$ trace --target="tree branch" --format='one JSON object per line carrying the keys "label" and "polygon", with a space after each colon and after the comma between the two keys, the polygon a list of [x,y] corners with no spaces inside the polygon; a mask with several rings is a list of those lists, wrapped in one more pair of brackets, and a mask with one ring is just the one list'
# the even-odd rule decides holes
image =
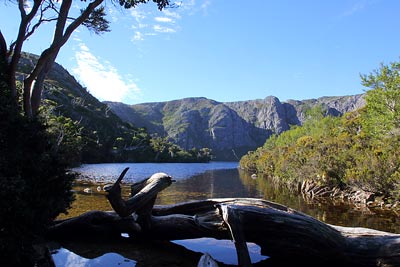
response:
{"label": "tree branch", "polygon": [[59,12],[55,9],[55,8],[52,1],[50,1],[48,5],[45,8],[41,7],[40,15],[37,22],[32,26],[30,30],[28,25],[27,30],[25,36],[25,40],[26,40],[35,32],[37,28],[45,22],[57,21],[57,18],[52,18],[46,19],[42,17],[44,17],[44,13],[49,9],[51,9],[57,13]]}
{"label": "tree branch", "polygon": [[126,168],[111,188],[107,190],[108,194],[107,197],[110,203],[113,208],[121,217],[125,217],[130,215],[135,212],[139,212],[141,215],[149,214],[152,209],[156,197],[158,193],[167,187],[172,183],[171,177],[163,173],[157,173],[153,175],[149,178],[139,183],[133,185],[132,191],[132,195],[127,201],[123,200],[121,196],[121,192],[120,183],[125,175],[129,168]]}
{"label": "tree branch", "polygon": [[21,22],[19,28],[16,41],[11,44],[8,54],[11,58],[8,70],[9,75],[8,79],[8,83],[10,87],[12,97],[14,98],[14,102],[17,103],[18,95],[16,88],[16,78],[15,76],[18,64],[21,56],[22,48],[23,44],[25,40],[25,34],[28,26],[30,22],[34,17],[36,15],[39,8],[43,0],[34,0],[33,5],[29,13],[27,14],[24,8],[24,0],[18,0],[18,6],[20,13],[21,18]]}
{"label": "tree branch", "polygon": [[247,245],[242,227],[241,216],[236,207],[232,205],[227,205],[223,204],[218,206],[221,211],[224,222],[228,225],[231,235],[235,245],[238,259],[239,266],[244,267],[250,267],[252,266],[250,257]]}

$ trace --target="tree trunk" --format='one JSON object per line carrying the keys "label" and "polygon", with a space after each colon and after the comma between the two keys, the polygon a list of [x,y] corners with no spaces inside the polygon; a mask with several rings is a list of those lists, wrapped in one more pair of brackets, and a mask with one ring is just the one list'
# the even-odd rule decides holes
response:
{"label": "tree trunk", "polygon": [[153,206],[155,195],[172,182],[171,177],[164,174],[157,174],[146,180],[132,186],[133,196],[125,202],[120,196],[119,182],[123,179],[123,174],[109,191],[109,199],[116,212],[92,211],[73,218],[55,222],[49,230],[49,235],[54,238],[62,238],[104,236],[117,237],[126,232],[132,239],[163,240],[192,239],[192,238],[209,237],[234,240],[237,251],[239,266],[251,266],[246,242],[252,242],[260,245],[262,254],[281,264],[295,260],[297,264],[303,264],[319,266],[400,266],[400,235],[363,228],[352,228],[329,225],[309,216],[279,204],[260,199],[242,198],[212,199],[162,206]]}
{"label": "tree trunk", "polygon": [[43,68],[39,73],[36,78],[35,82],[30,86],[32,86],[31,93],[31,100],[30,98],[31,105],[32,115],[35,116],[38,114],[40,105],[41,104],[43,87],[45,79],[52,66],[59,51],[55,51],[53,55],[51,57],[45,64]]}
{"label": "tree trunk", "polygon": [[36,65],[28,77],[24,80],[23,101],[24,112],[29,117],[35,116],[37,114],[40,104],[41,96],[43,88],[43,82],[47,74],[55,60],[62,46],[66,43],[73,32],[77,28],[88,18],[95,8],[99,6],[104,0],[96,0],[92,2],[82,11],[81,15],[75,19],[65,28],[68,17],[68,14],[73,0],[66,0],[61,3],[60,10],[58,16],[54,35],[52,43],[49,48],[45,49],[42,53]]}
{"label": "tree trunk", "polygon": [[25,6],[25,1],[19,0],[18,3],[18,8],[20,12],[20,16],[21,20],[19,27],[17,36],[16,41],[11,44],[8,54],[11,58],[10,57],[10,62],[8,66],[8,84],[10,88],[12,97],[16,105],[18,102],[18,94],[16,86],[16,78],[15,76],[21,55],[23,44],[27,36],[25,35],[32,20],[36,15],[41,5],[41,1],[32,1],[33,4],[30,9],[28,13],[26,13]]}
{"label": "tree trunk", "polygon": [[7,47],[6,42],[2,33],[0,29],[0,93],[3,95],[7,95],[7,91],[8,91],[12,92],[11,88],[8,83],[9,79],[9,75],[8,70],[9,72],[9,66],[7,58]]}

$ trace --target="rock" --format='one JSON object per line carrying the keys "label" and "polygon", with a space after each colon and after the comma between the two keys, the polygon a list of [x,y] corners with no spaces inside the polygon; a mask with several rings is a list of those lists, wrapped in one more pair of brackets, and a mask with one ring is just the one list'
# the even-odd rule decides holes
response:
{"label": "rock", "polygon": [[218,160],[238,160],[247,152],[263,145],[267,139],[274,133],[279,134],[289,129],[291,125],[301,125],[306,119],[306,111],[317,105],[322,105],[327,115],[339,116],[346,112],[355,110],[366,104],[361,94],[353,96],[327,97],[301,101],[291,100],[284,102],[273,96],[269,96],[263,99],[223,103],[202,97],[194,98],[188,98],[164,102],[148,103],[133,105],[128,105],[116,102],[105,102],[111,110],[123,120],[129,122],[138,127],[145,127],[150,133],[169,138],[169,140],[187,150],[206,147],[211,148]]}
{"label": "rock", "polygon": [[87,194],[92,193],[92,189],[90,188],[84,188],[83,191],[85,193],[89,193]]}

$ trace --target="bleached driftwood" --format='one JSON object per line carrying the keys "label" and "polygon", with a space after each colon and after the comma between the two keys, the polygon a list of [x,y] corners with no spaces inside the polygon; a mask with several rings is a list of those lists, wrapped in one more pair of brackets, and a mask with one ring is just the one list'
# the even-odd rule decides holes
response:
{"label": "bleached driftwood", "polygon": [[263,255],[267,255],[276,262],[290,262],[318,266],[400,266],[400,235],[370,229],[343,227],[326,224],[312,217],[282,205],[261,199],[239,198],[211,199],[159,206],[154,206],[154,202],[158,193],[173,182],[172,178],[166,174],[158,173],[143,181],[132,185],[132,196],[127,200],[122,199],[120,183],[127,170],[126,168],[117,181],[108,191],[108,198],[115,212],[92,211],[76,217],[56,222],[48,231],[51,236],[61,238],[102,236],[119,237],[122,233],[126,233],[134,240],[173,240],[209,237],[234,240],[237,252],[239,266],[252,266],[247,248],[246,242],[252,242],[259,245]]}

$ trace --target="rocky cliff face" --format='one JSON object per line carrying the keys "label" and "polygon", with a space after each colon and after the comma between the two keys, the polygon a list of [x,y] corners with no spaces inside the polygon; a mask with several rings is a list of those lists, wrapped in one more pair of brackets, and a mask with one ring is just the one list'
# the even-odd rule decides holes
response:
{"label": "rocky cliff face", "polygon": [[145,127],[151,133],[159,136],[166,137],[171,141],[188,150],[195,147],[200,148],[206,147],[211,148],[218,159],[223,159],[238,160],[242,154],[261,145],[271,133],[259,128],[244,119],[234,110],[225,104],[204,98],[187,98],[185,99],[159,103],[151,103],[129,106],[125,104],[113,102],[106,102],[113,112],[119,116],[124,120],[133,124],[139,127]]}
{"label": "rocky cliff face", "polygon": [[289,129],[291,125],[300,125],[304,122],[306,111],[318,105],[322,105],[327,114],[337,116],[341,115],[346,112],[356,110],[365,104],[362,94],[353,96],[329,97],[299,101],[291,100],[282,103],[277,97],[269,96],[264,99],[223,103],[205,98],[189,98],[165,102],[130,105],[114,102],[106,102],[113,112],[123,120],[131,123],[138,127],[145,127],[150,133],[167,138],[185,149],[208,147],[212,149],[217,160],[237,160],[248,151],[263,145],[266,139],[273,133],[279,134]]}

